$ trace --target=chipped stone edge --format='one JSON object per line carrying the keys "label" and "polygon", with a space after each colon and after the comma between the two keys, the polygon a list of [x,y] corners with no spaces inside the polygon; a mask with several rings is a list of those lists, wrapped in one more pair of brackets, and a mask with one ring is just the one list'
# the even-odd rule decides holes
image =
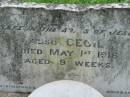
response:
{"label": "chipped stone edge", "polygon": [[11,8],[42,8],[48,10],[59,10],[74,11],[78,12],[81,11],[85,11],[91,9],[97,10],[104,9],[113,9],[111,8],[116,9],[130,9],[130,3],[125,3],[111,4],[103,4],[89,5],[91,6],[86,5],[72,4],[50,4],[40,3],[42,4],[34,3],[0,3],[0,8],[10,7]]}

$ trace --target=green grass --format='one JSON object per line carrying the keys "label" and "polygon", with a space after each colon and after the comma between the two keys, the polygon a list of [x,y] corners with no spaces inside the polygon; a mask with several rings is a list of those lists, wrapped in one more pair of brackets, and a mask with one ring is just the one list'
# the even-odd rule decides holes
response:
{"label": "green grass", "polygon": [[100,4],[113,3],[130,3],[130,0],[25,0],[26,2],[30,2],[43,3],[65,3],[74,4],[72,3],[77,4]]}

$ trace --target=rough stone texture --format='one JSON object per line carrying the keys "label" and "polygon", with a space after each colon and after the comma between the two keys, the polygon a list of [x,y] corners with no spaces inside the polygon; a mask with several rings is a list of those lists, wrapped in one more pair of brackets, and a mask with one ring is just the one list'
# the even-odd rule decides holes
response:
{"label": "rough stone texture", "polygon": [[7,4],[12,3],[21,3],[26,1],[22,0],[0,0],[0,3],[9,3]]}
{"label": "rough stone texture", "polygon": [[30,93],[29,97],[103,97],[98,91],[86,84],[80,82],[68,80],[60,80],[62,81],[57,81],[46,84],[37,89],[31,94]]}
{"label": "rough stone texture", "polygon": [[99,91],[106,97],[130,97],[130,45],[130,5],[128,4],[99,5],[86,7],[86,6],[67,5],[37,4],[10,4],[6,3],[0,5],[0,90],[8,92],[31,92],[36,88],[42,85],[52,81],[64,79],[70,79],[83,82],[88,84],[95,88]]}
{"label": "rough stone texture", "polygon": [[24,93],[8,93],[0,92],[0,97],[28,97],[28,94]]}

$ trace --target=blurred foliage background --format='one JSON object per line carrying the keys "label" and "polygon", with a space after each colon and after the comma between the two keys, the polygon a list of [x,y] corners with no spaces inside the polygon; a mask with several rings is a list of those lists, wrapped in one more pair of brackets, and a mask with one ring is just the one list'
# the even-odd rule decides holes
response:
{"label": "blurred foliage background", "polygon": [[25,0],[23,1],[30,2],[43,3],[65,3],[74,4],[72,3],[77,4],[101,4],[114,3],[130,3],[130,0]]}

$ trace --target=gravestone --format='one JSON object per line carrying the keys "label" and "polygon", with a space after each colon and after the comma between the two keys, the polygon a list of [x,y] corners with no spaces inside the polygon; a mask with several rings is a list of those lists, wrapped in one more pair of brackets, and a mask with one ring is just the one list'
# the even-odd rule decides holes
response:
{"label": "gravestone", "polygon": [[0,90],[6,92],[21,92],[26,93],[31,92],[35,89],[42,85],[52,81],[61,80],[65,79],[70,80],[80,81],[88,84],[95,88],[100,92],[106,97],[130,97],[130,45],[130,5],[126,4],[101,5],[91,6],[88,7],[79,5],[47,4],[25,4],[1,4],[0,7]]}
{"label": "gravestone", "polygon": [[29,96],[27,97],[103,97],[98,91],[91,87],[86,84],[84,84],[79,82],[68,80],[61,80],[63,81],[58,81],[52,82],[48,84],[46,84],[41,87],[37,89]]}

